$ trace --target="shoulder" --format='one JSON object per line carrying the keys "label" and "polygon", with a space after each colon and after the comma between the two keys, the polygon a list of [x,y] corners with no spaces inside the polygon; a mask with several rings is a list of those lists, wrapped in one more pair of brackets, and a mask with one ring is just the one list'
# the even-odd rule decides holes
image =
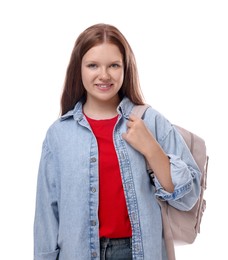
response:
{"label": "shoulder", "polygon": [[51,123],[47,129],[45,136],[44,141],[45,146],[48,147],[53,146],[51,145],[55,142],[56,138],[57,140],[58,132],[60,132],[62,127],[62,123],[60,118],[58,118],[58,119]]}
{"label": "shoulder", "polygon": [[52,123],[49,127],[47,131],[47,135],[51,136],[58,133],[59,132],[63,133],[65,130],[66,132],[70,131],[70,125],[75,126],[75,121],[81,120],[83,116],[82,107],[82,103],[83,102],[79,101],[72,110],[69,111],[65,114],[61,116]]}
{"label": "shoulder", "polygon": [[162,142],[174,129],[173,125],[172,124],[164,115],[157,110],[151,106],[149,106],[144,115],[143,119],[148,128],[153,132],[156,137],[158,141]]}
{"label": "shoulder", "polygon": [[149,106],[144,115],[144,120],[153,120],[159,123],[160,122],[169,122],[169,120],[160,112],[154,108],[150,105]]}

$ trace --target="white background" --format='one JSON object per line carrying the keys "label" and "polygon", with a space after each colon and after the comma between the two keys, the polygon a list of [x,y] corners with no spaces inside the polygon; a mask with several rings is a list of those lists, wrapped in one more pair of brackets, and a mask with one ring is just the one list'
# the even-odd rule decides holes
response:
{"label": "white background", "polygon": [[207,205],[201,227],[201,232],[193,245],[176,248],[177,259],[228,259],[226,235],[228,231],[227,218],[227,157],[228,137],[227,112],[228,62],[228,9],[225,1],[182,0],[178,1],[167,0],[155,1],[98,1],[48,1],[14,1],[6,0],[0,2],[0,100],[1,122],[0,149],[1,153],[0,166],[0,236],[1,242],[0,259],[33,259],[33,225],[37,172],[42,142],[48,126],[59,116],[59,102],[66,70],[74,43],[79,33],[92,24],[101,22],[110,23],[118,27],[130,42],[137,60],[142,88],[147,102],[162,113],[171,121],[191,130],[205,139],[209,156],[208,188],[205,194]]}

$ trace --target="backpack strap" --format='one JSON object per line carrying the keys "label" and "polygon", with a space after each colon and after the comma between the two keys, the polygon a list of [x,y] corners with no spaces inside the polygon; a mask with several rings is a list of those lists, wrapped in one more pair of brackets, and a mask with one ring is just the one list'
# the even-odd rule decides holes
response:
{"label": "backpack strap", "polygon": [[[135,105],[132,110],[131,113],[132,114],[140,118],[142,118],[144,114],[146,111],[150,106],[149,104],[145,104],[143,105]],[[149,174],[150,180],[152,185],[155,186],[154,181],[154,173],[150,166],[149,165],[147,161],[146,162],[147,170],[148,176]]]}
{"label": "backpack strap", "polygon": [[143,104],[145,105],[135,105],[132,110],[131,113],[132,114],[136,115],[137,117],[142,118],[147,109],[151,106],[147,104]]}

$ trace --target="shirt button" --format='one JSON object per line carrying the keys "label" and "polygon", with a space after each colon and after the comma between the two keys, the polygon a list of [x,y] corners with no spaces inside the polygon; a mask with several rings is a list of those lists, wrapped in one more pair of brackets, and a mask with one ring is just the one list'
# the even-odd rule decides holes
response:
{"label": "shirt button", "polygon": [[125,158],[125,156],[122,150],[121,153],[121,157],[124,161]]}
{"label": "shirt button", "polygon": [[97,253],[96,252],[92,252],[92,257],[97,257]]}
{"label": "shirt button", "polygon": [[96,192],[96,188],[94,187],[92,187],[91,190],[94,194]]}
{"label": "shirt button", "polygon": [[129,192],[132,188],[132,186],[129,182],[127,185],[127,189]]}
{"label": "shirt button", "polygon": [[96,162],[96,158],[94,157],[93,157],[89,160],[92,162]]}
{"label": "shirt button", "polygon": [[135,245],[135,249],[137,252],[140,251],[140,246],[141,245],[137,244]]}
{"label": "shirt button", "polygon": [[96,226],[96,220],[95,222],[94,220],[90,222],[91,224],[91,226]]}
{"label": "shirt button", "polygon": [[132,220],[135,221],[136,220],[136,216],[134,212],[132,214]]}

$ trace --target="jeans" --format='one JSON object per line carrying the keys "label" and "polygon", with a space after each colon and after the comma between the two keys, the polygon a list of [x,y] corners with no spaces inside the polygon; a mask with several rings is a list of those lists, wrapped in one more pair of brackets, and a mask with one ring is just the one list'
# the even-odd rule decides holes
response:
{"label": "jeans", "polygon": [[130,238],[108,239],[110,238],[101,238],[100,241],[100,260],[132,260],[132,239]]}

